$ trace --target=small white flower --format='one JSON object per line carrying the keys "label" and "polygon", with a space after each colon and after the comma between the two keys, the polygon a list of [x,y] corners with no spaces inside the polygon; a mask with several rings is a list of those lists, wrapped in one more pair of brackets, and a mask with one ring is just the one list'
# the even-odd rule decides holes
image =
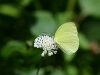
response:
{"label": "small white flower", "polygon": [[53,37],[50,36],[45,34],[45,35],[40,36],[36,38],[34,43],[34,47],[41,48],[43,48],[43,52],[42,52],[41,56],[44,56],[47,52],[49,57],[50,56],[57,53],[57,50],[58,48],[53,38]]}

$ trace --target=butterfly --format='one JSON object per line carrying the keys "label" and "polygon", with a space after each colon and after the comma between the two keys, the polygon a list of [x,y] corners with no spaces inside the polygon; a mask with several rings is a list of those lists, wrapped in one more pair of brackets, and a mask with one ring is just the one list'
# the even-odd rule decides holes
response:
{"label": "butterfly", "polygon": [[67,22],[69,23],[65,23],[60,26],[57,30],[54,37],[54,40],[59,48],[65,53],[67,54],[71,54],[74,53],[78,50],[79,44],[78,32],[76,27],[74,23],[72,22]]}

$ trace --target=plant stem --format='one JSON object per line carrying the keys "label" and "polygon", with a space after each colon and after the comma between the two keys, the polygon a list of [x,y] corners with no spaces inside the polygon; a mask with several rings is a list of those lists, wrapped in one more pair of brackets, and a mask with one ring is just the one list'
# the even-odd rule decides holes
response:
{"label": "plant stem", "polygon": [[72,11],[72,13],[75,7],[76,1],[78,0],[69,0],[66,10],[68,13],[68,11]]}
{"label": "plant stem", "polygon": [[43,61],[44,57],[42,57],[38,68],[36,74],[37,75],[38,75],[39,71]]}

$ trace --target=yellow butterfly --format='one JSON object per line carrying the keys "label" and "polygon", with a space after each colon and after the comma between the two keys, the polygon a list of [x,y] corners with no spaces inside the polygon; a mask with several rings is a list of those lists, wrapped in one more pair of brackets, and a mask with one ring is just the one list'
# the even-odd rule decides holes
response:
{"label": "yellow butterfly", "polygon": [[57,44],[60,49],[67,54],[70,54],[75,53],[78,49],[79,45],[79,41],[78,34],[75,24],[72,22],[67,22],[69,23],[65,23],[59,27],[55,34],[54,40]]}

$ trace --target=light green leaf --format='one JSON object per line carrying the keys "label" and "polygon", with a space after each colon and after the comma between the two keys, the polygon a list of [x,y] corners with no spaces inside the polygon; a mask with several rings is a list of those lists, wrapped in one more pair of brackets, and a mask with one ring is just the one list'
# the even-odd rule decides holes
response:
{"label": "light green leaf", "polygon": [[56,17],[57,21],[57,22],[59,26],[66,22],[68,22],[72,20],[74,16],[75,16],[73,12],[63,12],[61,13],[57,13]]}
{"label": "light green leaf", "polygon": [[71,62],[74,58],[76,54],[77,53],[74,53],[70,55],[64,53],[64,57],[67,62]]}
{"label": "light green leaf", "polygon": [[82,10],[82,13],[85,15],[91,15],[96,17],[100,17],[100,7],[99,9],[100,5],[100,0],[79,0],[79,4]]}
{"label": "light green leaf", "polygon": [[[22,75],[36,75],[37,70],[33,69],[29,69],[31,68],[27,69],[19,70],[15,70],[15,74]],[[43,72],[44,74],[44,70],[42,69],[40,69],[38,75],[44,75]]]}
{"label": "light green leaf", "polygon": [[3,53],[1,53],[4,58],[9,58],[14,52],[25,53],[26,51],[26,47],[25,43],[21,42],[22,41],[18,41],[12,40],[14,41],[10,41],[3,47],[2,52]]}
{"label": "light green leaf", "polygon": [[80,49],[81,48],[84,50],[88,50],[89,48],[89,41],[84,34],[80,33],[79,34],[79,38],[80,42],[79,40],[80,45]]}
{"label": "light green leaf", "polygon": [[65,71],[63,71],[59,68],[57,69],[50,74],[53,75],[65,75],[64,72]]}
{"label": "light green leaf", "polygon": [[51,13],[46,11],[38,11],[33,14],[35,15],[37,19],[37,23],[36,24],[31,26],[30,29],[31,34],[35,35],[36,36],[40,35],[44,32],[45,32],[49,33],[54,34],[54,33],[56,29],[56,23]]}

